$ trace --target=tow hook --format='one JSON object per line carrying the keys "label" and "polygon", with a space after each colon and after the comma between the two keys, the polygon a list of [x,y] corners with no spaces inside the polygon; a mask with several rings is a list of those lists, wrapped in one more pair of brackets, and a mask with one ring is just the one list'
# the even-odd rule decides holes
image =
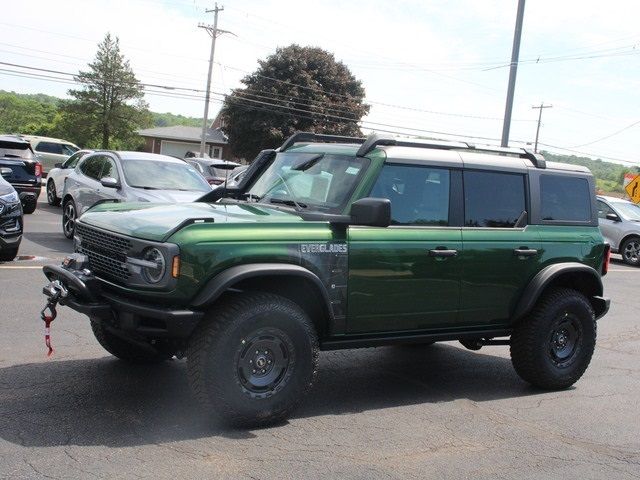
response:
{"label": "tow hook", "polygon": [[68,291],[64,285],[58,280],[54,280],[43,288],[43,293],[48,297],[47,302],[40,315],[45,324],[45,344],[48,350],[47,357],[51,356],[54,350],[51,344],[50,327],[51,324],[57,315],[56,304],[63,298],[67,297]]}

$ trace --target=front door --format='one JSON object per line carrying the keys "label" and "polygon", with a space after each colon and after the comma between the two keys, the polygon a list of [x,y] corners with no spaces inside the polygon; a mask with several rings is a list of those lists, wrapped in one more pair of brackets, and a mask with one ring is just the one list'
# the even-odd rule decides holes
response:
{"label": "front door", "polygon": [[459,183],[460,172],[443,168],[412,165],[386,164],[369,196],[391,199],[392,223],[388,228],[366,227],[350,227],[348,232],[349,252],[348,312],[347,329],[349,333],[407,331],[433,329],[456,322],[459,308],[462,240],[460,227],[454,227],[450,212],[450,199],[452,195],[452,179]]}

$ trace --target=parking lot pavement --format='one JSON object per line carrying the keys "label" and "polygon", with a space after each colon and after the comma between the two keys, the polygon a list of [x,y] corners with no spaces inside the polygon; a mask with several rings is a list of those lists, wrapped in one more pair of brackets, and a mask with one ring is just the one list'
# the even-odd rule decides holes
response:
{"label": "parking lot pavement", "polygon": [[389,347],[322,353],[317,384],[293,418],[278,427],[245,431],[224,430],[210,421],[193,400],[186,381],[184,361],[176,360],[160,366],[128,366],[107,355],[95,342],[85,317],[62,307],[53,327],[54,357],[46,359],[39,311],[44,304],[40,291],[45,279],[38,267],[47,259],[58,261],[72,246],[61,234],[59,210],[40,203],[36,214],[26,217],[26,231],[20,254],[37,257],[0,265],[0,478],[249,478],[253,479],[374,478],[405,478],[631,479],[640,477],[640,324],[637,305],[640,271],[615,262],[605,280],[606,293],[613,299],[610,313],[598,324],[598,344],[591,366],[575,387],[561,392],[542,392],[525,385],[512,370],[507,347],[486,347],[478,352],[469,352],[453,342],[426,347]]}

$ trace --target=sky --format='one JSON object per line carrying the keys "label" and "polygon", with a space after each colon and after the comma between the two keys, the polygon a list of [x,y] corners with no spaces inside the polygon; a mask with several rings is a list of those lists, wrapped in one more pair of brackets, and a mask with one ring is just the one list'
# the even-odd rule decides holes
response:
{"label": "sky", "polygon": [[[234,33],[219,36],[216,47],[210,118],[218,112],[224,94],[242,86],[240,79],[257,68],[259,60],[292,43],[320,47],[333,53],[363,84],[371,109],[363,124],[363,131],[385,130],[404,134],[499,145],[501,139],[517,0],[323,0],[229,0],[222,2],[218,27]],[[539,110],[531,108],[542,103],[553,106],[543,110],[539,148],[554,152],[589,156],[632,165],[640,164],[640,33],[637,22],[640,17],[640,3],[636,0],[527,0],[525,11],[509,146],[519,147],[534,143]],[[84,68],[94,58],[97,45],[108,31],[120,38],[121,49],[140,81],[148,85],[146,99],[153,111],[202,117],[211,38],[197,24],[213,22],[213,3],[202,0],[25,0],[8,2],[4,0],[0,38],[0,89],[24,93],[42,93],[63,97],[71,86],[64,79]],[[33,67],[64,73],[40,72]]]}

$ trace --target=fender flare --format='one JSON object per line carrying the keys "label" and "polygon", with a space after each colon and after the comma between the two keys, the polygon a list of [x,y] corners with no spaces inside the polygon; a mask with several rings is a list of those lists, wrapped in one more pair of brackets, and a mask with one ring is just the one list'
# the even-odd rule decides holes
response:
{"label": "fender flare", "polygon": [[[571,273],[577,273],[591,275],[596,285],[596,291],[591,297],[601,297],[603,293],[603,286],[601,278],[597,271],[590,266],[575,262],[568,262],[549,265],[536,274],[528,284],[525,289],[519,300],[512,316],[513,321],[521,318],[531,311],[545,288],[553,281],[564,274]],[[592,302],[592,298],[588,299]]]}
{"label": "fender flare", "polygon": [[227,269],[210,279],[202,289],[193,299],[190,304],[193,308],[202,309],[212,304],[228,289],[239,282],[246,279],[268,276],[295,276],[303,278],[310,281],[317,287],[323,298],[327,312],[332,319],[333,315],[329,296],[324,285],[318,276],[309,270],[301,266],[292,264],[264,263],[254,263],[235,266]]}

